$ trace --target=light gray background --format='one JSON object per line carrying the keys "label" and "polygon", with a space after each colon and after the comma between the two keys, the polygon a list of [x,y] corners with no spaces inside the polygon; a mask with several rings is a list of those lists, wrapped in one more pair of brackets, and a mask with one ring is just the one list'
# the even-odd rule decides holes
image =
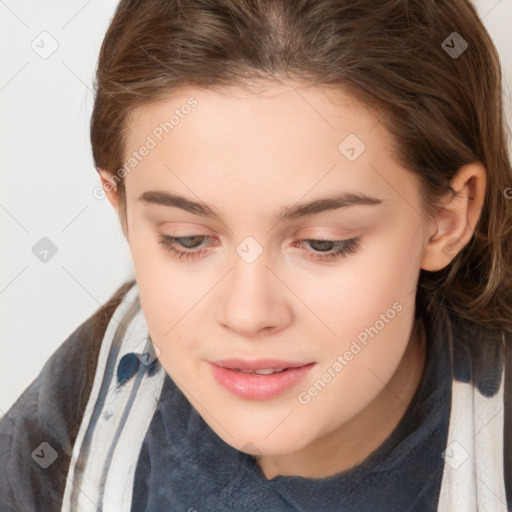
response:
{"label": "light gray background", "polygon": [[[123,236],[115,213],[106,198],[98,199],[92,193],[101,183],[93,166],[88,131],[93,102],[92,83],[99,47],[118,0],[20,2],[0,0],[0,37],[2,52],[0,72],[0,171],[2,175],[0,194],[1,265],[0,274],[0,418],[34,379],[52,352],[126,280],[134,275],[128,246]],[[512,0],[473,0],[501,55],[505,85],[505,106],[508,119],[512,123]],[[33,254],[32,248],[44,236],[58,248],[56,254],[44,263]]]}

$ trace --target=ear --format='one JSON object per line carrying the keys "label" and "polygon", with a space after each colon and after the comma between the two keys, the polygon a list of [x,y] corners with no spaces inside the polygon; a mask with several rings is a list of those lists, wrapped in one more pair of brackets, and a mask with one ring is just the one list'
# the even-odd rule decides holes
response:
{"label": "ear", "polygon": [[99,168],[98,170],[101,179],[102,187],[109,201],[116,211],[119,218],[119,196],[117,188],[117,184],[110,173],[103,169]]}
{"label": "ear", "polygon": [[471,239],[484,203],[486,187],[486,170],[481,162],[474,162],[461,167],[451,182],[452,187],[457,193],[453,198],[447,194],[444,206],[435,219],[435,226],[423,253],[420,268],[429,271],[436,271],[446,267]]}

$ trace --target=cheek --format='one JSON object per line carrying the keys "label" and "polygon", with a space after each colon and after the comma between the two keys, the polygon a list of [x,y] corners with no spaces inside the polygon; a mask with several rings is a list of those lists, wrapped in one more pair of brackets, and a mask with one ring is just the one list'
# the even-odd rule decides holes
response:
{"label": "cheek", "polygon": [[171,255],[166,253],[151,236],[138,237],[134,234],[130,240],[130,247],[139,293],[142,310],[153,342],[160,351],[160,359],[164,365],[168,352],[183,346],[183,343],[175,343],[175,339],[181,331],[184,325],[188,325],[187,317],[193,315],[193,306],[200,300],[204,284],[198,288],[194,285],[200,285],[196,279],[190,277],[185,269],[186,265],[179,265],[170,261]]}
{"label": "cheek", "polygon": [[191,267],[184,261],[179,261],[169,252],[158,243],[158,235],[150,229],[142,227],[133,230],[130,240],[130,249],[134,268],[137,280],[141,302],[147,313],[146,319],[161,333],[166,332],[197,301],[205,283],[197,279],[197,272],[191,271]]}
{"label": "cheek", "polygon": [[188,290],[177,279],[164,282],[161,278],[153,280],[146,280],[140,276],[139,287],[139,294],[141,305],[148,329],[160,362],[164,369],[178,384],[190,382],[190,376],[194,375],[197,380],[199,374],[198,370],[203,362],[204,346],[205,340],[198,334],[204,330],[200,328],[199,319],[195,318],[193,306],[200,300],[200,296],[191,298],[185,295],[181,290]]}
{"label": "cheek", "polygon": [[340,355],[344,358],[343,369],[336,376],[334,385],[327,388],[323,399],[317,402],[317,406],[322,407],[321,402],[327,403],[331,400],[344,400],[349,410],[361,408],[379,393],[395,372],[405,352],[413,324],[420,249],[414,233],[409,234],[409,251],[403,242],[405,233],[401,236],[391,237],[374,246],[379,250],[368,251],[348,278],[344,275],[339,284],[340,288],[339,299],[324,303],[330,308],[329,314],[336,337],[330,336],[331,355],[322,371],[328,371]]}
{"label": "cheek", "polygon": [[[329,267],[320,266],[314,274],[293,272],[288,275],[286,281],[303,303],[307,306],[307,311],[299,302],[300,314],[299,323],[309,326],[311,339],[329,341],[336,347],[345,340],[349,341],[366,328],[379,321],[381,315],[394,319],[386,324],[386,330],[392,331],[388,326],[399,326],[400,321],[395,321],[398,316],[407,316],[403,313],[415,302],[415,293],[419,268],[420,242],[415,231],[402,230],[401,232],[381,234],[365,241],[360,252],[349,256],[342,260],[340,264]],[[398,309],[402,310],[401,314],[396,313]]]}
{"label": "cheek", "polygon": [[[314,346],[312,352],[320,362],[317,372],[298,389],[303,393],[301,404],[308,403],[299,409],[310,418],[324,418],[326,426],[335,426],[348,420],[362,410],[378,395],[393,376],[405,352],[413,324],[415,300],[415,294],[401,295],[401,288],[389,278],[390,274],[380,267],[359,279],[357,275],[346,289],[347,294],[331,295],[331,301],[324,301],[323,318],[335,334],[330,332],[314,318],[310,323],[306,336]],[[320,300],[311,308],[320,307]],[[333,404],[341,405],[333,408]]]}
{"label": "cheek", "polygon": [[156,266],[138,273],[136,270],[141,305],[153,340],[164,353],[177,347],[185,348],[188,340],[184,339],[177,343],[177,338],[187,338],[181,334],[186,331],[191,339],[195,339],[189,335],[194,333],[194,327],[199,327],[198,319],[194,317],[194,306],[198,305],[206,291],[201,283],[197,283],[198,288],[196,288],[190,278],[185,278],[177,273],[170,276],[163,276]]}

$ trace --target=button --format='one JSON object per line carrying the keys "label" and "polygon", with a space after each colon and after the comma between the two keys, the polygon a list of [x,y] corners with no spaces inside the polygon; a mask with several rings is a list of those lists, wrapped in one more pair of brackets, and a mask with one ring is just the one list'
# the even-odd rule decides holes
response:
{"label": "button", "polygon": [[117,379],[120,385],[124,384],[136,374],[139,368],[140,362],[139,358],[133,353],[128,353],[122,357],[119,363],[117,370]]}

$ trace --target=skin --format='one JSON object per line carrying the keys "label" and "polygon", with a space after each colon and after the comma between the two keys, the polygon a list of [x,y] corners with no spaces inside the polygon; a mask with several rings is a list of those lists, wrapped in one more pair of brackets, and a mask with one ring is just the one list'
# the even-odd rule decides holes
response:
{"label": "skin", "polygon": [[[272,84],[258,91],[232,87],[220,90],[184,89],[161,101],[135,109],[127,119],[126,156],[140,147],[154,128],[192,96],[199,102],[125,177],[127,200],[127,235],[144,314],[163,367],[208,424],[228,445],[254,455],[264,476],[295,475],[316,478],[329,476],[357,465],[379,447],[400,421],[420,383],[425,361],[425,339],[412,336],[416,287],[420,269],[433,271],[444,267],[470,239],[482,208],[486,183],[486,170],[479,161],[461,168],[451,184],[460,194],[446,203],[437,217],[429,222],[420,210],[419,179],[396,163],[391,152],[392,139],[376,116],[345,92],[291,83],[294,87]],[[316,363],[306,380],[271,400],[246,400],[234,396],[214,380],[208,361],[231,357],[246,359],[272,358]],[[307,405],[299,402],[297,396],[316,382],[350,346],[351,341],[397,302],[403,307]],[[361,192],[383,201],[377,205],[357,205],[279,222],[273,217],[282,207],[326,196],[335,191]],[[221,220],[211,219],[173,207],[145,203],[137,199],[143,192],[158,189],[214,206]],[[195,242],[204,252],[194,259],[179,259],[158,244],[158,233],[174,236],[211,236]],[[317,261],[334,246],[323,247],[303,241],[324,236],[336,241],[357,237],[361,245],[355,252],[330,261]],[[350,162],[337,147],[352,132],[367,146],[357,159]],[[264,251],[249,265],[235,250],[247,236],[253,237]],[[119,215],[119,195],[107,170],[99,170],[108,199]]]}

